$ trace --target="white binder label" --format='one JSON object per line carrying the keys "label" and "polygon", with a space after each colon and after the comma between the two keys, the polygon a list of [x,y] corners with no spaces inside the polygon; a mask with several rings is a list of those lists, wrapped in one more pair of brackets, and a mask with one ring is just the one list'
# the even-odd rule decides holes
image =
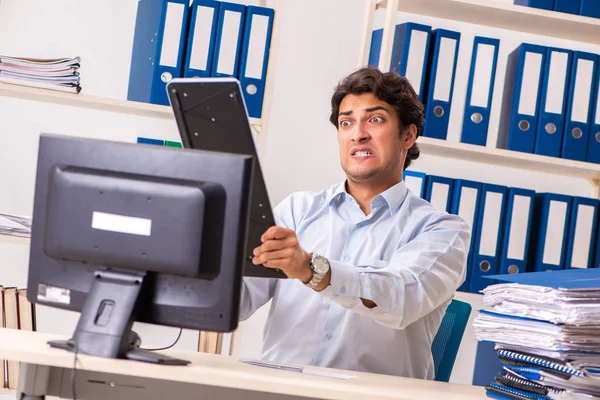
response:
{"label": "white binder label", "polygon": [[418,95],[420,95],[421,85],[423,77],[426,47],[429,40],[429,33],[427,32],[416,30],[412,30],[410,42],[409,53],[407,61],[406,77],[412,85]]}
{"label": "white binder label", "polygon": [[207,62],[208,62],[210,47],[210,41],[212,30],[212,25],[214,18],[214,8],[203,6],[198,6],[194,28],[194,32],[189,65],[189,68],[199,70],[206,71],[208,68]]}
{"label": "white binder label", "polygon": [[590,252],[590,248],[592,245],[591,240],[595,210],[594,206],[584,205],[579,205],[578,207],[575,231],[573,241],[573,250],[571,264],[570,266],[574,268],[587,268],[588,266]]}
{"label": "white binder label", "polygon": [[518,114],[524,115],[535,116],[536,114],[537,102],[541,77],[542,58],[542,54],[537,53],[527,52],[525,55],[524,67],[522,78],[520,95],[519,99]]}
{"label": "white binder label", "polygon": [[517,260],[524,260],[525,254],[526,241],[528,232],[528,225],[531,202],[531,198],[526,196],[515,195],[513,205],[510,227],[507,254],[507,258]]}
{"label": "white binder label", "polygon": [[244,76],[248,78],[258,79],[262,79],[265,53],[267,52],[267,37],[270,17],[262,15],[253,15],[251,25],[251,27],[248,52],[246,64],[246,68]]}
{"label": "white binder label", "polygon": [[183,19],[185,8],[185,4],[180,4],[169,2],[167,4],[167,8],[165,20],[165,25],[163,33],[163,39],[160,58],[160,66],[177,67],[177,63],[179,55],[180,42],[183,25]]}
{"label": "white binder label", "polygon": [[563,251],[563,241],[566,225],[567,203],[560,201],[550,201],[545,241],[544,245],[543,264],[560,265]]}
{"label": "white binder label", "polygon": [[480,255],[495,257],[496,255],[499,235],[500,221],[503,199],[503,194],[491,192],[487,192],[485,198],[484,212],[481,229],[480,246],[479,251]]}
{"label": "white binder label", "polygon": [[95,211],[92,216],[92,228],[100,230],[115,232],[144,236],[151,236],[151,230],[152,220],[144,218],[135,217],[106,213]]}
{"label": "white binder label", "polygon": [[473,229],[475,217],[475,212],[477,205],[477,200],[478,190],[474,188],[463,187],[461,191],[460,202],[459,206],[458,215]]}
{"label": "white binder label", "polygon": [[556,51],[552,51],[550,57],[550,64],[547,85],[545,112],[556,114],[562,114],[565,95],[565,88],[567,76],[567,71],[569,60],[569,54],[567,53]]}
{"label": "white binder label", "polygon": [[492,70],[494,66],[494,57],[496,46],[485,44],[478,44],[477,49],[477,55],[475,63],[475,67],[471,91],[471,106],[488,108],[488,100],[492,83],[491,78]]}
{"label": "white binder label", "polygon": [[588,114],[590,107],[590,94],[593,77],[594,61],[583,59],[578,59],[573,98],[571,120],[576,122],[587,123],[588,121]]}
{"label": "white binder label", "polygon": [[422,193],[423,179],[424,178],[412,176],[408,176],[405,178],[405,182],[408,189],[414,194],[420,197]]}
{"label": "white binder label", "polygon": [[598,84],[598,89],[596,105],[595,122],[596,125],[600,125],[600,81]]}
{"label": "white binder label", "polygon": [[224,15],[221,40],[220,46],[217,46],[218,56],[217,74],[233,75],[235,66],[236,56],[238,52],[238,39],[241,26],[241,13],[232,11],[225,11]]}
{"label": "white binder label", "polygon": [[449,102],[452,82],[452,78],[454,70],[454,59],[455,59],[457,40],[443,37],[440,41],[440,44],[433,96],[434,100]]}
{"label": "white binder label", "polygon": [[442,183],[433,183],[432,187],[432,191],[431,195],[430,202],[433,206],[439,210],[446,211],[447,204],[449,193],[449,185]]}

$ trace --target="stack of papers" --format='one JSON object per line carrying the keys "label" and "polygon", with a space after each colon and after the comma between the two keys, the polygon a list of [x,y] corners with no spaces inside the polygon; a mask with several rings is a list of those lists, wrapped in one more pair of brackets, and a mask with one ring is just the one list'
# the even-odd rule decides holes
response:
{"label": "stack of papers", "polygon": [[10,215],[4,214],[0,214],[0,234],[21,237],[31,237],[31,228],[32,222],[31,218]]}
{"label": "stack of papers", "polygon": [[75,93],[79,93],[81,89],[80,82],[80,75],[78,71],[80,64],[80,57],[60,59],[38,59],[9,57],[0,55],[0,82],[68,92]]}
{"label": "stack of papers", "polygon": [[490,397],[513,396],[541,399],[600,399],[600,268],[580,270],[569,270],[496,276],[490,277],[504,283],[491,285],[484,289],[484,309],[479,312],[473,323],[477,340],[493,342],[503,370],[486,388]]}

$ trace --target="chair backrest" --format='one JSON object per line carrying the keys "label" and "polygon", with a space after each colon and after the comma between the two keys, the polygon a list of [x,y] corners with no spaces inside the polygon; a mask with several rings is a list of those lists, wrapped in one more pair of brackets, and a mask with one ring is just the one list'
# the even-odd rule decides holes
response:
{"label": "chair backrest", "polygon": [[467,325],[472,308],[470,304],[459,300],[453,299],[447,309],[438,331],[432,343],[432,353],[434,361],[435,371],[435,381],[449,382],[450,377],[463,335]]}

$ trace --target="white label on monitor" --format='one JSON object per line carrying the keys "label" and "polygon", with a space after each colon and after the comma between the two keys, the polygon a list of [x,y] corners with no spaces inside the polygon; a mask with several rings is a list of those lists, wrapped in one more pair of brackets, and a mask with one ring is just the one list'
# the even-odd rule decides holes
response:
{"label": "white label on monitor", "polygon": [[266,47],[267,43],[267,37],[270,17],[262,15],[253,15],[247,57],[245,75],[246,78],[258,79],[262,79],[265,53],[268,51]]}
{"label": "white label on monitor", "polygon": [[475,214],[477,203],[478,190],[474,188],[463,187],[461,191],[460,202],[459,206],[458,215],[470,226],[471,230],[473,229]]}
{"label": "white label on monitor", "polygon": [[567,76],[567,72],[569,60],[569,54],[564,52],[556,51],[552,51],[549,62],[550,64],[548,79],[546,83],[547,87],[545,109],[545,113],[562,114],[565,95],[565,89]]}
{"label": "white label on monitor", "polygon": [[563,242],[566,226],[567,204],[566,202],[558,201],[550,201],[550,202],[544,247],[543,264],[560,265],[563,252]]}
{"label": "white label on monitor", "polygon": [[430,198],[430,202],[433,206],[439,210],[443,211],[447,211],[447,205],[449,193],[449,185],[444,183],[433,183],[432,190]]}
{"label": "white label on monitor", "polygon": [[513,202],[512,217],[511,216],[507,255],[507,259],[520,260],[524,260],[525,254],[525,249],[528,231],[529,214],[531,209],[531,197],[526,196],[516,195]]}
{"label": "white label on monitor", "polygon": [[502,193],[487,192],[486,194],[484,212],[481,230],[480,247],[479,254],[492,257],[496,256],[500,224],[500,217],[502,209],[503,197]]}
{"label": "white label on monitor", "polygon": [[425,58],[426,48],[429,38],[429,33],[427,32],[413,29],[411,35],[409,53],[407,61],[406,77],[413,87],[418,96],[420,95],[421,85],[423,78],[423,74],[425,70]]}
{"label": "white label on monitor", "polygon": [[521,84],[521,89],[519,99],[518,113],[523,115],[536,116],[537,101],[542,70],[542,54],[536,53],[526,52],[524,66]]}
{"label": "white label on monitor", "polygon": [[572,258],[570,267],[575,268],[587,268],[589,262],[590,248],[592,245],[591,241],[595,211],[595,207],[587,205],[579,205],[578,207],[576,225],[573,241],[573,247]]}
{"label": "white label on monitor", "polygon": [[471,90],[471,106],[487,108],[488,106],[489,96],[492,83],[491,81],[492,71],[494,64],[494,58],[496,47],[492,45],[484,44],[478,44],[477,49],[477,54]]}
{"label": "white label on monitor", "polygon": [[55,287],[42,284],[39,284],[38,287],[37,299],[38,301],[54,303],[66,304],[66,305],[70,304],[70,290],[63,288]]}
{"label": "white label on monitor", "polygon": [[189,68],[199,70],[206,71],[208,68],[208,62],[210,47],[210,42],[215,9],[211,7],[202,6],[198,6],[197,9],[191,53],[190,58]]}
{"label": "white label on monitor", "polygon": [[160,58],[160,66],[177,67],[182,29],[183,27],[183,18],[186,5],[169,2],[167,5],[167,9],[163,34],[163,39]]}
{"label": "white label on monitor", "polygon": [[219,50],[218,57],[217,74],[233,75],[238,51],[238,39],[241,26],[241,13],[232,11],[225,11],[224,15],[220,48],[217,44]]}
{"label": "white label on monitor", "polygon": [[452,39],[443,37],[445,38],[441,38],[438,59],[433,96],[434,100],[449,102],[452,82],[453,81],[454,63],[457,43],[456,39]]}
{"label": "white label on monitor", "polygon": [[574,88],[571,119],[573,122],[588,123],[588,115],[590,108],[590,96],[593,78],[594,61],[583,59],[579,59],[576,68],[575,86]]}
{"label": "white label on monitor", "polygon": [[92,228],[95,229],[114,232],[129,234],[143,236],[151,236],[151,228],[152,222],[150,219],[135,217],[99,212],[94,211],[92,218]]}
{"label": "white label on monitor", "polygon": [[414,194],[420,197],[422,196],[423,177],[407,176],[405,178],[406,185],[409,190]]}

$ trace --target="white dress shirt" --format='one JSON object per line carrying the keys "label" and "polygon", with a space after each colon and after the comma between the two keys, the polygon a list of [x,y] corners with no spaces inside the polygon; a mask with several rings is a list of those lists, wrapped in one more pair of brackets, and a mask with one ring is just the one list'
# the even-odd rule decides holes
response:
{"label": "white dress shirt", "polygon": [[[331,285],[319,293],[293,279],[244,278],[240,310],[240,320],[245,320],[272,298],[272,302],[265,328],[261,359],[278,362],[311,365],[419,378],[434,379],[434,371],[431,344],[455,291],[465,279],[465,268],[470,240],[470,227],[459,217],[436,209],[429,203],[410,192],[402,181],[374,198],[371,204],[371,215],[365,216],[358,204],[345,190],[345,183],[336,184],[324,192],[301,192],[292,194],[276,207],[274,212],[277,225],[294,230],[303,249],[327,257],[331,265]],[[360,298],[372,300],[377,306],[371,310],[363,305]]]}

